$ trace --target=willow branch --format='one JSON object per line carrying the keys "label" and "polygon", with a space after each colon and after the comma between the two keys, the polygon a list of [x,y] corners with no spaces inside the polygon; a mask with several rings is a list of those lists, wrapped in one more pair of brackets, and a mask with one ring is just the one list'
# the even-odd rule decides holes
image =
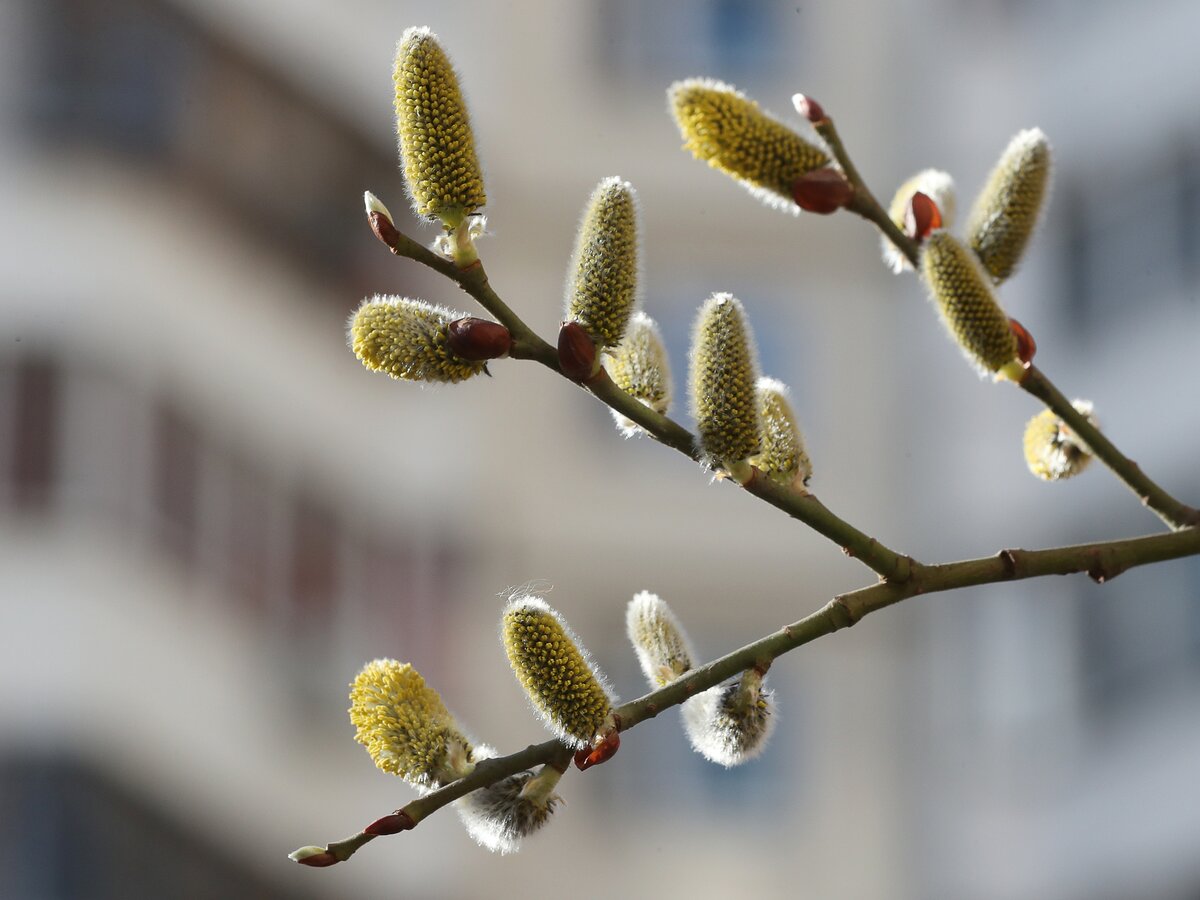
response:
{"label": "willow branch", "polygon": [[[988,584],[1045,576],[1084,573],[1099,583],[1107,582],[1130,568],[1200,554],[1200,528],[1192,527],[1170,533],[1038,550],[1006,549],[992,556],[935,565],[912,564],[909,577],[903,582],[883,582],[835,597],[823,607],[804,618],[689,672],[674,682],[615,709],[623,732],[750,668],[767,669],[775,659],[822,636],[853,625],[869,614],[914,596]],[[396,809],[392,815],[405,823],[401,830],[409,830],[432,813],[476,789],[542,763],[563,767],[571,751],[552,739],[506,756],[480,762],[471,774]],[[377,835],[361,832],[325,846],[326,865],[345,860]]]}
{"label": "willow branch", "polygon": [[[907,579],[912,561],[837,516],[810,493],[773,482],[755,470],[753,477],[742,487],[749,493],[785,512],[837,544],[847,555],[860,561],[886,580]],[[397,232],[388,246],[396,255],[410,258],[450,278],[508,329],[514,340],[513,357],[535,360],[561,376],[556,349],[538,336],[492,289],[481,261],[462,270],[452,261]],[[603,403],[637,424],[659,441],[699,463],[701,456],[692,433],[667,416],[652,410],[623,391],[601,370],[581,386]]]}
{"label": "willow branch", "polygon": [[[1064,394],[1036,367],[1030,366],[1020,386],[1028,393],[1041,401],[1074,431],[1116,476],[1140,498],[1141,502],[1173,530],[1200,524],[1200,511],[1178,501],[1143,473],[1138,465],[1127,457],[1094,425],[1084,416],[1078,413]],[[847,209],[874,223],[895,247],[917,268],[919,257],[919,244],[898,228],[867,187],[849,156],[832,120],[826,116],[813,126],[827,143],[854,190],[854,196]]]}

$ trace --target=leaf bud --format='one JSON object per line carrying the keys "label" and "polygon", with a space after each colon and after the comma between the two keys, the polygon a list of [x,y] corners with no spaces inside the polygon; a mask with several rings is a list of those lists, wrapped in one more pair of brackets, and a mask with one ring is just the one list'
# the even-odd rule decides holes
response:
{"label": "leaf bud", "polygon": [[462,314],[424,301],[391,295],[376,295],[365,300],[351,317],[348,326],[348,342],[355,355],[368,370],[384,372],[396,379],[427,382],[459,382],[485,371],[485,361],[461,357],[452,349],[450,327],[453,321],[464,319]]}
{"label": "leaf bud", "polygon": [[336,855],[324,848],[310,845],[299,848],[288,855],[289,859],[306,866],[315,867],[327,867],[340,862]]}
{"label": "leaf bud", "polygon": [[973,253],[945,231],[936,231],[926,240],[921,257],[922,275],[947,329],[957,342],[965,355],[981,374],[993,373],[997,378],[1004,377],[1018,382],[1026,370],[1018,357],[1018,344],[1007,317],[995,297],[990,282]]}
{"label": "leaf bud", "polygon": [[753,339],[741,302],[728,293],[716,293],[702,305],[693,331],[689,382],[692,413],[696,421],[701,451],[708,465],[733,470],[761,451],[761,419],[757,397],[758,366]]}
{"label": "leaf bud", "polygon": [[363,833],[375,835],[393,835],[414,828],[416,823],[409,814],[403,811],[399,811],[382,817],[371,823],[363,829]]}
{"label": "leaf bud", "polygon": [[576,749],[588,748],[609,716],[615,700],[599,672],[560,615],[539,598],[531,596],[518,596],[511,600],[504,611],[502,622],[502,638],[507,657],[518,680],[526,692],[532,705],[549,729],[565,743]]}
{"label": "leaf bud", "polygon": [[758,104],[730,85],[711,79],[694,78],[674,83],[668,90],[669,103],[687,149],[698,159],[732,177],[768,205],[798,213],[799,209],[793,198],[793,187],[801,175],[830,163],[828,154],[761,109]]}
{"label": "leaf bud", "polygon": [[[614,383],[625,392],[656,412],[665,415],[670,405],[672,386],[668,358],[657,324],[643,312],[639,311],[634,313],[622,341],[605,356],[605,367]],[[627,438],[642,431],[641,427],[617,411],[611,410],[617,427]]]}
{"label": "leaf bud", "polygon": [[801,93],[795,93],[792,98],[793,106],[799,115],[814,124],[825,120],[827,116],[821,104],[813,98]]}
{"label": "leaf bud", "polygon": [[370,191],[365,191],[364,196],[364,203],[369,225],[377,238],[389,248],[395,249],[400,234],[395,227],[393,217],[385,205]]}
{"label": "leaf bud", "polygon": [[441,220],[447,229],[456,228],[464,218],[486,204],[486,195],[467,110],[454,69],[437,38],[426,26],[406,29],[397,48],[394,77],[397,130],[405,180],[416,213],[425,218]]}
{"label": "leaf bud", "polygon": [[803,489],[812,476],[812,467],[789,401],[787,386],[776,379],[764,377],[757,381],[757,392],[762,424],[762,451],[749,462],[773,480]]}
{"label": "leaf bud", "polygon": [[569,270],[565,301],[565,320],[580,324],[599,348],[607,348],[618,344],[640,299],[639,282],[638,206],[635,192],[629,183],[615,176],[602,180],[591,195],[581,221]]}
{"label": "leaf bud", "polygon": [[[1083,471],[1092,459],[1091,449],[1049,408],[1030,419],[1026,426],[1023,443],[1025,461],[1032,474],[1046,481],[1056,481],[1072,477]],[[1072,406],[1093,425],[1097,424],[1091,403],[1083,400],[1073,400]]]}
{"label": "leaf bud", "polygon": [[967,223],[968,243],[998,285],[1015,271],[1027,244],[1035,230],[1048,188],[1051,170],[1050,146],[1044,132],[1037,128],[1020,131],[1008,145],[976,200]]}

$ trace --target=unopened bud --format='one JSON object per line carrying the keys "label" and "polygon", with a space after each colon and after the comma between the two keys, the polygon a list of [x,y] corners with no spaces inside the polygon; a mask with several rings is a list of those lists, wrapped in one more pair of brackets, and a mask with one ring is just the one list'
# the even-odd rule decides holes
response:
{"label": "unopened bud", "polygon": [[769,205],[799,213],[792,194],[793,186],[803,174],[826,165],[830,160],[828,154],[764,111],[753,101],[730,85],[710,79],[690,79],[674,83],[668,90],[669,102],[687,149],[698,159],[728,174]]}
{"label": "unopened bud", "polygon": [[793,185],[792,196],[798,206],[806,211],[818,214],[830,214],[847,205],[854,198],[854,190],[843,174],[835,169],[825,167],[803,174]]}
{"label": "unopened bud", "polygon": [[1050,146],[1044,133],[1035,128],[1022,131],[1013,138],[990,174],[987,183],[976,200],[967,224],[968,242],[996,283],[1001,283],[1014,272],[1028,242],[1035,230],[1050,180],[1051,164]]}
{"label": "unopened bud", "polygon": [[[665,347],[656,323],[643,312],[639,311],[634,314],[620,344],[610,350],[605,360],[605,367],[613,382],[625,392],[658,413],[665,414],[669,407],[672,391],[671,376]],[[627,438],[639,432],[641,428],[616,410],[612,410],[617,427]]]}
{"label": "unopened bud", "polygon": [[463,358],[451,348],[450,324],[465,317],[460,313],[419,300],[388,295],[377,295],[365,300],[348,322],[348,342],[356,357],[370,370],[384,372],[396,379],[430,382],[459,382],[485,371],[485,363],[480,359]]}
{"label": "unopened bud", "polygon": [[611,177],[600,182],[591,195],[581,222],[568,275],[565,301],[565,320],[580,324],[599,348],[614,347],[622,338],[640,297],[638,215],[636,195],[631,185],[618,177]]}
{"label": "unopened bud", "polygon": [[551,731],[567,744],[577,749],[591,748],[593,739],[610,714],[614,698],[587,654],[559,614],[538,597],[520,596],[510,601],[503,614],[502,637],[505,650],[516,677],[526,692],[534,708]]}
{"label": "unopened bud", "polygon": [[567,377],[576,381],[586,381],[599,371],[600,363],[595,344],[582,326],[575,322],[563,322],[560,328],[557,347],[560,371]]}
{"label": "unopened bud", "polygon": [[652,689],[660,688],[689,671],[695,664],[696,656],[689,639],[680,622],[665,601],[648,591],[641,591],[632,598],[626,610],[626,631],[644,675]]}
{"label": "unopened bud", "polygon": [[1018,359],[1028,367],[1036,354],[1037,346],[1032,334],[1016,319],[1009,317],[1009,324],[1017,340],[1017,347]]}
{"label": "unopened bud", "polygon": [[815,124],[826,119],[826,115],[820,103],[814,99],[801,93],[795,93],[792,98],[793,105],[800,116]]}
{"label": "unopened bud", "polygon": [[456,228],[465,217],[486,204],[486,196],[467,110],[454,69],[435,35],[426,26],[406,29],[397,49],[394,78],[397,125],[405,180],[417,215],[440,219],[446,228]]}
{"label": "unopened bud", "polygon": [[390,835],[414,828],[416,823],[408,813],[401,811],[380,818],[370,824],[363,829],[363,833],[375,835]]}
{"label": "unopened bud", "polygon": [[762,452],[750,459],[751,464],[775,481],[801,488],[807,484],[812,474],[812,466],[788,398],[788,387],[776,379],[764,377],[757,381],[758,399],[762,421]]}
{"label": "unopened bud", "polygon": [[315,867],[327,867],[335,864],[340,861],[334,854],[324,848],[310,845],[298,849],[289,854],[289,859],[306,866]]}
{"label": "unopened bud", "polygon": [[465,317],[450,322],[447,327],[448,331],[448,346],[451,352],[462,359],[472,361],[488,360],[504,357],[510,352],[512,344],[511,334],[506,327],[498,323],[475,317]]}
{"label": "unopened bud", "polygon": [[384,204],[369,190],[363,193],[366,213],[370,227],[377,238],[388,247],[394,249],[399,239],[399,234],[394,225],[394,219]]}
{"label": "unopened bud", "polygon": [[[946,172],[934,169],[925,169],[905,181],[896,191],[889,206],[888,216],[902,232],[920,243],[935,229],[951,227],[955,218],[956,198],[953,179]],[[886,265],[896,273],[911,269],[911,263],[885,235],[881,240],[882,254]]]}
{"label": "unopened bud", "polygon": [[[1092,450],[1052,410],[1047,409],[1031,419],[1026,426],[1023,443],[1025,460],[1030,471],[1036,476],[1047,481],[1056,481],[1072,477],[1083,471],[1092,459]],[[1091,402],[1076,399],[1071,405],[1093,425],[1097,425]]]}
{"label": "unopened bud", "polygon": [[730,470],[761,451],[761,418],[757,397],[758,366],[753,339],[741,302],[728,293],[718,293],[709,298],[701,307],[693,332],[690,363],[690,401],[699,434],[700,447],[707,464]]}
{"label": "unopened bud", "polygon": [[989,373],[1019,381],[1025,370],[1018,358],[1018,344],[1007,317],[994,296],[990,282],[973,253],[945,231],[936,231],[926,240],[921,257],[922,274],[945,325],[971,363],[983,374]]}

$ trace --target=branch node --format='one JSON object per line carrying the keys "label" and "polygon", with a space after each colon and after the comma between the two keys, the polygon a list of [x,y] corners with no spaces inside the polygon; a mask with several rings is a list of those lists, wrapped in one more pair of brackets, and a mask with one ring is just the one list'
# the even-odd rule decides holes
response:
{"label": "branch node", "polygon": [[1006,578],[1012,578],[1016,576],[1018,564],[1016,556],[1017,551],[1009,549],[1003,549],[997,554],[1003,566],[1004,574]]}

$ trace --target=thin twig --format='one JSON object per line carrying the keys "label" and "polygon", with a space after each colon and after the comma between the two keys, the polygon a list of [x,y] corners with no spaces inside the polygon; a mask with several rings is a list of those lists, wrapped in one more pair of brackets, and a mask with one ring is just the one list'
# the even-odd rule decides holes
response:
{"label": "thin twig", "polygon": [[[837,596],[819,610],[798,621],[693,670],[668,685],[615,709],[623,732],[748,669],[767,666],[775,659],[826,634],[854,625],[865,616],[913,596],[988,584],[1058,574],[1086,573],[1094,580],[1105,583],[1130,568],[1200,553],[1200,528],[1193,527],[1170,533],[1039,550],[1008,549],[992,556],[930,566],[916,566],[905,582],[884,582]],[[406,815],[415,824],[467,793],[539,764],[561,763],[570,753],[558,740],[549,740],[506,756],[482,761],[471,774],[394,810],[396,815]],[[324,848],[338,861],[345,860],[375,836],[361,832]]]}

